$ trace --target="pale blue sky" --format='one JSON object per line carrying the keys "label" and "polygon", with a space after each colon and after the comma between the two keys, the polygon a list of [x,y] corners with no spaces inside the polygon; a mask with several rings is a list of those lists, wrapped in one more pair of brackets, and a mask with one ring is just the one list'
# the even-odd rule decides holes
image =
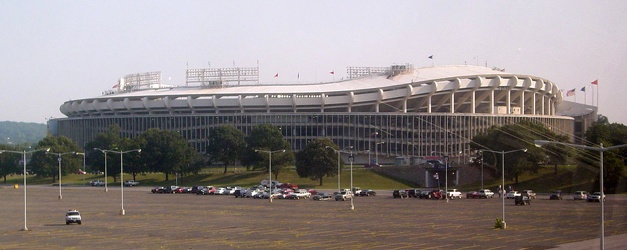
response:
{"label": "pale blue sky", "polygon": [[[584,93],[580,89],[599,78],[600,113],[609,117],[610,121],[627,124],[627,113],[621,109],[627,105],[627,27],[627,1],[318,1],[42,1],[0,0],[0,107],[0,120],[44,123],[50,117],[64,117],[58,110],[63,101],[98,96],[115,84],[118,78],[128,74],[162,70],[163,83],[184,84],[185,68],[226,67],[254,67],[259,62],[261,83],[284,83],[297,82],[300,73],[300,83],[338,80],[345,76],[347,66],[388,66],[394,63],[410,63],[417,67],[468,63],[503,68],[508,72],[533,75],[549,79],[565,90],[577,88],[577,102],[584,103]],[[592,96],[588,90],[586,103],[590,104]],[[434,55],[434,61],[428,59],[428,55]],[[280,78],[272,78],[278,71]],[[564,97],[573,102],[575,97]]]}

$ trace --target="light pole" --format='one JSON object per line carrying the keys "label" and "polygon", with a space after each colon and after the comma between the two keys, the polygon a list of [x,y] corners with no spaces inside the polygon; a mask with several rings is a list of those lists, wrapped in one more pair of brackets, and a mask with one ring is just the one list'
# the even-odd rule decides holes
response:
{"label": "light pole", "polygon": [[86,157],[85,153],[84,153],[79,152],[74,154],[78,155],[82,155],[83,157],[83,173],[84,171],[83,176],[83,185],[84,187],[86,183],[85,182],[86,169],[85,166],[86,162],[85,161],[85,155]]}
{"label": "light pole", "polygon": [[[352,192],[354,192],[353,187],[353,165],[354,157],[351,149],[349,157],[350,164],[350,168],[351,186],[351,192]],[[353,193],[353,195],[351,198],[351,210],[354,210],[354,200],[355,194]]]}
{"label": "light pole", "polygon": [[376,164],[374,165],[378,166],[380,165],[378,159],[378,147],[377,145],[386,143],[384,142],[378,142],[380,143],[375,143],[375,158]]}
{"label": "light pole", "polygon": [[600,225],[600,249],[604,249],[604,195],[604,185],[603,181],[604,175],[604,164],[603,166],[604,152],[606,151],[624,147],[626,148],[627,144],[618,145],[607,147],[603,147],[602,143],[597,147],[575,144],[566,143],[554,141],[539,140],[535,140],[534,143],[536,146],[541,147],[547,144],[555,144],[569,146],[581,149],[586,149],[600,152],[600,175],[599,179],[600,183],[600,193],[601,195],[599,199],[601,204],[600,217],[601,222]]}
{"label": "light pole", "polygon": [[26,177],[27,173],[26,166],[26,154],[29,153],[33,153],[39,151],[44,151],[48,152],[51,148],[44,148],[46,149],[41,149],[30,151],[20,151],[0,150],[0,154],[5,152],[10,153],[22,154],[23,156],[23,173],[24,193],[24,227],[20,230],[23,231],[28,231],[27,224],[27,202]]}
{"label": "light pole", "polygon": [[[449,158],[448,153],[445,153],[434,151],[430,153],[432,155],[436,153],[443,155],[442,157],[445,161],[445,189],[444,193],[446,201],[447,202],[449,202],[448,187],[448,178]],[[439,184],[439,180],[438,178],[438,182]]]}
{"label": "light pole", "polygon": [[104,180],[105,188],[105,192],[108,192],[108,188],[107,173],[107,153],[110,152],[115,152],[112,150],[118,149],[116,148],[110,149],[106,149],[94,148],[94,150],[98,150],[102,152],[104,155],[104,164],[105,162],[104,168],[104,172],[105,176]]}
{"label": "light pole", "polygon": [[[496,151],[484,149],[481,151],[484,151],[501,154],[502,158],[502,186],[503,190],[505,188],[504,179],[504,159],[505,154],[521,151],[523,152],[527,152],[526,148],[522,149],[520,149],[509,151]],[[505,196],[506,196],[505,192],[503,192],[502,199],[502,223],[503,229],[506,229],[505,214]]]}
{"label": "light pole", "polygon": [[136,152],[140,153],[141,151],[141,149],[132,149],[134,150],[122,151],[110,151],[108,152],[116,153],[120,154],[120,177],[121,197],[121,208],[120,215],[125,215],[124,204],[124,190],[123,171],[123,154],[131,152]]}
{"label": "light pole", "polygon": [[268,153],[269,157],[269,189],[270,187],[269,196],[269,201],[271,204],[272,200],[272,173],[271,169],[272,171],[271,165],[272,167],[272,154],[274,153],[283,152],[287,151],[284,149],[282,150],[277,150],[273,151],[267,150],[255,150],[255,152],[259,152]]}
{"label": "light pole", "polygon": [[61,189],[62,183],[62,179],[61,164],[62,158],[61,156],[68,154],[76,154],[76,152],[72,151],[73,152],[56,153],[50,152],[46,152],[46,154],[50,154],[57,155],[58,165],[59,183],[59,194],[58,199],[62,199],[62,187]]}
{"label": "light pole", "polygon": [[[340,155],[341,153],[345,153],[349,154],[350,170],[350,187],[351,193],[353,190],[353,172],[352,170],[354,158],[353,153],[352,155],[352,146],[348,147],[351,149],[350,151],[345,151],[337,150],[334,148],[329,146],[325,146],[326,149],[331,149],[337,153],[338,159],[337,161],[338,165],[338,192],[341,192],[339,179],[340,161]],[[354,198],[355,194],[353,194],[353,198],[351,198],[351,210],[354,210]]]}

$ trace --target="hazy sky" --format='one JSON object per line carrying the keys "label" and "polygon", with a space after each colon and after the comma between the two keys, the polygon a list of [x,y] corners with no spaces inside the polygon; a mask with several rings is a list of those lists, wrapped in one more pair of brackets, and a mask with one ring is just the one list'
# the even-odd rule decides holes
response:
{"label": "hazy sky", "polygon": [[[621,109],[627,107],[627,48],[627,1],[299,1],[44,1],[0,0],[0,121],[19,121],[44,123],[49,117],[60,118],[59,106],[68,100],[99,96],[127,74],[162,70],[163,83],[184,85],[186,68],[226,67],[255,67],[259,61],[261,83],[315,82],[337,80],[345,76],[347,66],[389,66],[394,63],[409,63],[417,67],[458,64],[476,64],[502,68],[511,73],[534,75],[551,80],[565,91],[576,87],[577,102],[592,103],[592,91],[580,92],[581,88],[598,78],[600,113],[607,116],[611,122],[627,123],[627,112]],[[574,102],[575,97],[564,97]]]}

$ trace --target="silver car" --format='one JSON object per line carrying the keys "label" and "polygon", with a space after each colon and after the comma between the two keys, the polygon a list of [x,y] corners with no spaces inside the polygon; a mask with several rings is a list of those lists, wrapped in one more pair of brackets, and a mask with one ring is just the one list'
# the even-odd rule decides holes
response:
{"label": "silver car", "polygon": [[588,196],[588,195],[587,191],[575,191],[574,194],[574,200],[586,200]]}

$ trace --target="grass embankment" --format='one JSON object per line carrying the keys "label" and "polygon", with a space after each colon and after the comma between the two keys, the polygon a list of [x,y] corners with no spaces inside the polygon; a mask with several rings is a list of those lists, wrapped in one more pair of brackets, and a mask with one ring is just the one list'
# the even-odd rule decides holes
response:
{"label": "grass embankment", "polygon": [[[516,190],[531,189],[539,193],[547,193],[557,189],[567,192],[573,192],[577,190],[590,191],[594,189],[593,185],[596,175],[596,171],[574,166],[559,166],[556,174],[553,167],[542,168],[537,174],[524,173],[519,178],[519,183],[515,184],[513,180],[506,180],[505,187],[512,185]],[[246,171],[241,167],[229,167],[227,173],[223,173],[223,168],[217,167],[205,168],[200,174],[180,177],[176,179],[174,175],[169,175],[169,180],[165,182],[165,175],[161,173],[153,173],[139,174],[136,179],[143,186],[162,186],[178,184],[180,186],[207,185],[220,186],[238,186],[247,187],[259,184],[261,180],[267,179],[268,175],[260,171]],[[382,175],[369,169],[358,167],[353,169],[353,186],[370,189],[396,189],[414,187],[410,182]],[[293,168],[280,173],[278,180],[282,182],[294,183],[303,188],[328,189],[338,189],[338,177],[323,177],[323,186],[319,186],[319,181],[299,177]],[[72,174],[62,177],[63,184],[78,185],[83,185],[83,176],[87,184],[91,180],[103,180],[105,175],[97,175],[89,174],[85,175]],[[28,184],[43,185],[49,185],[53,184],[50,177],[29,176],[27,180]],[[340,182],[342,188],[350,188],[350,169],[343,169]],[[484,187],[494,190],[501,184],[501,178],[484,180]],[[481,186],[481,181],[475,183],[453,187],[463,191],[478,190]],[[23,183],[22,175],[7,176],[7,185],[19,184]],[[114,183],[113,178],[109,176],[108,181],[110,185],[119,185],[119,182]],[[125,174],[123,179],[128,180],[133,178],[130,174]]]}

